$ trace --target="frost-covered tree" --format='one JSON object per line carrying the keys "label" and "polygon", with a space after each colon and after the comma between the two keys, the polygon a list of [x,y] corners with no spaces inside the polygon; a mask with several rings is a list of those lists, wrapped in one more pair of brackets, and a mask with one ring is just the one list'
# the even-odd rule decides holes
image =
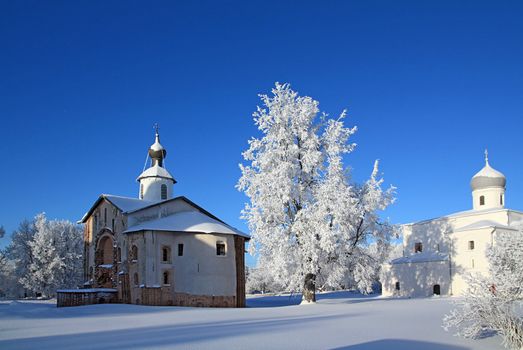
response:
{"label": "frost-covered tree", "polygon": [[458,328],[458,335],[468,338],[479,338],[492,332],[497,332],[503,340],[503,346],[512,349],[523,349],[523,230],[516,233],[498,233],[495,238],[494,245],[488,249],[487,256],[489,263],[489,274],[485,276],[481,274],[471,274],[466,277],[469,286],[463,298],[455,300],[455,308],[444,319],[444,327],[447,331],[451,328]]}
{"label": "frost-covered tree", "polygon": [[276,84],[271,96],[260,95],[265,108],[258,107],[253,118],[263,136],[249,140],[249,149],[242,154],[249,165],[240,165],[242,175],[237,186],[250,200],[241,214],[248,222],[252,237],[250,248],[252,253],[259,253],[259,265],[269,271],[275,282],[292,291],[302,288],[304,301],[315,301],[315,290],[319,287],[336,287],[344,284],[348,275],[355,281],[360,290],[369,291],[375,274],[368,264],[374,261],[368,250],[370,244],[375,243],[379,250],[386,250],[392,233],[391,226],[379,219],[377,212],[393,202],[393,188],[382,191],[383,180],[379,178],[377,161],[369,181],[361,185],[351,184],[347,168],[343,164],[343,157],[354,149],[355,145],[348,142],[349,138],[357,129],[344,127],[345,111],[336,119],[331,119],[325,114],[319,115],[318,102],[309,97],[301,97],[286,84]]}
{"label": "frost-covered tree", "polygon": [[10,281],[15,285],[10,286],[11,290],[18,289],[20,296],[28,296],[29,291],[22,286],[19,280],[27,275],[28,271],[28,267],[32,264],[33,260],[31,248],[29,244],[33,240],[35,233],[34,221],[23,220],[12,234],[10,243],[5,250],[5,255],[7,259],[9,259],[14,267],[12,273],[16,278]]}
{"label": "frost-covered tree", "polygon": [[15,266],[13,261],[7,258],[5,251],[0,250],[0,298],[16,298],[20,296],[21,288],[17,282],[17,278],[15,274]]}
{"label": "frost-covered tree", "polygon": [[276,284],[271,274],[264,268],[257,266],[259,267],[249,269],[249,273],[246,279],[246,289],[248,293],[263,293],[281,291],[283,286]]}
{"label": "frost-covered tree", "polygon": [[44,296],[53,296],[57,288],[63,287],[64,288],[77,287],[81,280],[82,258],[82,233],[78,226],[66,220],[54,220],[48,221],[44,214],[38,214],[35,219],[35,234],[33,239],[29,244],[32,256],[32,262],[28,268],[27,274],[20,279],[20,281],[24,287],[36,292],[40,293]]}

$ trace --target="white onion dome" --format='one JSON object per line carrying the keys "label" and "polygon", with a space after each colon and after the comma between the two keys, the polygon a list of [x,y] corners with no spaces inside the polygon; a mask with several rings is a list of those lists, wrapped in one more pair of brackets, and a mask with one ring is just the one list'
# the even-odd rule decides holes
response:
{"label": "white onion dome", "polygon": [[490,187],[498,187],[505,188],[506,184],[506,177],[500,172],[491,167],[488,161],[488,152],[485,152],[485,166],[477,173],[472,177],[470,185],[473,191]]}

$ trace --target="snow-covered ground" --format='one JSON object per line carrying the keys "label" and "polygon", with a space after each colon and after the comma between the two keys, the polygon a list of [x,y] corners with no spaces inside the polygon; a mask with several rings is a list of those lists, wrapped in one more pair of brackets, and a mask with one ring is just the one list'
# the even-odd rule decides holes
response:
{"label": "snow-covered ground", "polygon": [[430,350],[499,349],[499,337],[492,337],[475,341],[461,339],[443,330],[441,326],[442,316],[451,309],[450,298],[404,299],[391,299],[376,297],[367,297],[346,292],[320,294],[318,303],[313,305],[298,305],[300,297],[278,296],[249,297],[248,308],[240,309],[161,307],[110,304],[65,308],[56,308],[53,301],[0,301],[0,349],[177,349],[340,349],[363,350],[375,349]]}

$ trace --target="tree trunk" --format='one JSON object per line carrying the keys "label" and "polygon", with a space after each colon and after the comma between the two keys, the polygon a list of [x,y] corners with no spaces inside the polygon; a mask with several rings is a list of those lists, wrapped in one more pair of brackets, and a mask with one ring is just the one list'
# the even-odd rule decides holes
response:
{"label": "tree trunk", "polygon": [[316,275],[311,273],[307,273],[304,280],[303,293],[303,301],[311,303],[312,302],[316,302],[315,289],[315,283]]}

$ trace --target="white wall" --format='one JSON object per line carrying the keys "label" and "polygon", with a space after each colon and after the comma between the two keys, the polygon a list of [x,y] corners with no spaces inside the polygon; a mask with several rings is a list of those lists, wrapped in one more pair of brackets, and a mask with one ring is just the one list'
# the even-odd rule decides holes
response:
{"label": "white wall", "polygon": [[161,185],[165,184],[167,188],[167,195],[166,199],[172,198],[173,192],[173,184],[172,180],[167,179],[158,177],[147,177],[140,180],[140,186],[143,186],[143,200],[150,201],[158,201],[165,200],[161,198]]}
{"label": "white wall", "polygon": [[[438,261],[436,262],[427,262],[409,263],[390,265],[385,265],[382,270],[382,296],[421,297],[433,296],[433,288],[435,284],[439,284],[441,295],[448,295],[450,286],[449,261]],[[400,291],[395,290],[395,283],[400,281]]]}
{"label": "white wall", "polygon": [[[147,287],[155,287],[162,286],[163,271],[170,271],[171,287],[175,292],[197,295],[236,296],[236,272],[234,242],[233,235],[183,233],[160,231],[146,231],[141,239],[141,234],[130,234],[132,240],[138,245],[141,258],[138,259],[137,266],[132,269],[140,274],[140,280]],[[226,256],[216,256],[216,241],[224,242],[226,246]],[[163,263],[162,258],[162,249],[165,245],[171,249],[170,263]],[[184,244],[183,256],[177,256],[179,243]],[[143,254],[148,255],[145,260]],[[131,275],[131,284],[133,276]]]}
{"label": "white wall", "polygon": [[[485,189],[476,190],[472,192],[473,204],[473,208],[476,210],[481,210],[495,208],[503,208],[505,204],[505,192],[504,188],[496,187],[483,188]],[[484,196],[485,200],[485,204],[480,206],[480,196]],[[503,203],[500,202],[500,196],[503,196]]]}

